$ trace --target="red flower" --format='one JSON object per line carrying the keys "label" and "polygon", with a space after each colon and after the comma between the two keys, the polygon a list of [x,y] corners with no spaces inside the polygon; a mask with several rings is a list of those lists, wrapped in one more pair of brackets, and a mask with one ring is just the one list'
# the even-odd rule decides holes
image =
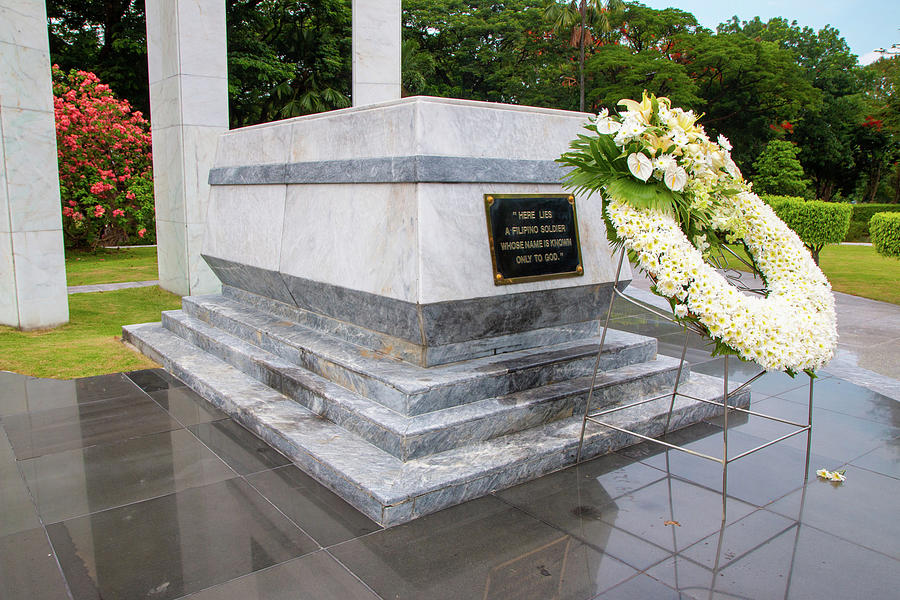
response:
{"label": "red flower", "polygon": [[145,235],[147,230],[145,229],[147,228],[143,228],[139,230],[138,231],[137,233],[140,238],[143,238]]}
{"label": "red flower", "polygon": [[103,216],[105,213],[105,209],[101,204],[100,206],[99,204],[95,206],[94,211],[94,217],[98,218]]}

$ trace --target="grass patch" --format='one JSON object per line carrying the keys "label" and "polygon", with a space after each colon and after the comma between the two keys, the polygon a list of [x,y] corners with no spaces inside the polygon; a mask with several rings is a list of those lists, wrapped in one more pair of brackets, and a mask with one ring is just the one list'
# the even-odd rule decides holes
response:
{"label": "grass patch", "polygon": [[[822,249],[820,257],[820,267],[831,283],[834,291],[850,294],[889,303],[900,304],[900,260],[879,255],[872,246],[829,245]],[[738,260],[731,258],[728,263],[733,269],[748,270]],[[742,249],[732,248],[746,257]]]}
{"label": "grass patch", "polygon": [[85,251],[66,250],[66,263],[67,285],[71,286],[153,280],[158,279],[157,248],[152,246],[139,248],[111,249],[102,248],[93,253]]}
{"label": "grass patch", "polygon": [[74,294],[69,296],[70,323],[54,329],[24,332],[12,328],[0,326],[0,369],[34,376],[68,379],[158,366],[151,360],[129,348],[121,342],[121,326],[127,324],[160,321],[160,311],[180,308],[180,297],[154,286],[142,288],[132,288],[108,292]]}

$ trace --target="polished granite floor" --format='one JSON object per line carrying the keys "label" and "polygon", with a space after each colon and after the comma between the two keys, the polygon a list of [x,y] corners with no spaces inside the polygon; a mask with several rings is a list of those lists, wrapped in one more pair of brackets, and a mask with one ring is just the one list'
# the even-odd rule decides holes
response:
{"label": "polished granite floor", "polygon": [[[808,475],[806,436],[797,436],[731,464],[723,524],[720,466],[703,459],[642,444],[385,531],[294,467],[285,458],[160,369],[67,381],[42,380],[0,372],[0,599],[300,599],[592,599],[747,598],[896,599],[900,585],[900,402],[827,374],[817,382]],[[753,408],[789,419],[806,418],[806,381],[770,373],[754,384]],[[659,336],[662,353],[680,355],[683,337],[662,321],[623,307],[616,314],[616,327]],[[732,455],[786,432],[780,425],[753,417],[730,421],[729,444]],[[713,418],[669,437],[702,453],[722,453],[722,422]],[[711,359],[701,340],[689,339],[687,357],[698,371],[721,374],[721,359]],[[847,482],[838,486],[815,478],[816,468],[846,469]],[[733,379],[749,376],[749,368],[731,360]]]}

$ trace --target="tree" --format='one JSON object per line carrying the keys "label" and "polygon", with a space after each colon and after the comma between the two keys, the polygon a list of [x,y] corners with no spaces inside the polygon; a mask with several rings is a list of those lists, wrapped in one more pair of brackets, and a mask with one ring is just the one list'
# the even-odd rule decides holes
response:
{"label": "tree", "polygon": [[588,28],[591,27],[598,30],[602,33],[607,33],[611,30],[609,16],[609,12],[622,10],[624,3],[620,0],[607,0],[605,3],[601,0],[572,0],[567,3],[561,3],[556,0],[547,0],[544,11],[545,17],[555,32],[564,31],[571,31],[570,45],[579,49],[579,110],[584,112],[585,104],[585,85],[584,81],[585,45],[593,43],[593,38]]}
{"label": "tree", "polygon": [[52,70],[64,236],[67,246],[95,248],[102,244],[120,244],[131,238],[152,239],[154,227],[150,125],[138,110],[133,112],[127,100],[118,100],[108,86],[102,83],[94,73],[75,70],[65,73],[55,64]]}
{"label": "tree", "polygon": [[790,196],[803,196],[807,189],[807,184],[802,167],[797,157],[799,150],[794,144],[784,140],[775,139],[770,141],[754,163],[756,174],[753,179],[754,191],[760,194],[772,194]]}
{"label": "tree", "polygon": [[758,18],[748,22],[740,22],[735,18],[719,27],[719,31],[775,44],[792,55],[807,82],[817,90],[820,101],[803,105],[794,119],[793,140],[800,149],[799,158],[804,169],[814,183],[816,196],[828,201],[838,192],[848,193],[853,190],[859,178],[860,147],[857,140],[859,125],[865,114],[862,95],[863,86],[857,59],[837,29],[827,26],[818,31],[781,18],[774,18],[764,23]]}
{"label": "tree", "polygon": [[764,199],[772,206],[779,218],[795,231],[812,255],[813,260],[818,266],[820,253],[826,244],[840,243],[845,239],[850,223],[852,208],[850,204],[818,201],[805,201],[801,198],[768,196]]}
{"label": "tree", "polygon": [[51,60],[64,71],[76,69],[94,72],[103,81],[113,89],[118,96],[127,99],[131,105],[149,115],[149,85],[146,69],[147,59],[144,2],[133,0],[105,0],[101,2],[85,2],[81,0],[46,0]]}
{"label": "tree", "polygon": [[677,60],[684,65],[698,87],[698,94],[705,102],[699,107],[705,114],[703,122],[708,131],[727,135],[734,147],[732,156],[742,169],[749,172],[754,160],[762,151],[772,134],[769,125],[793,121],[805,107],[820,105],[820,95],[806,78],[791,53],[772,42],[754,40],[738,34],[723,33],[708,35],[702,33],[681,39],[679,45],[680,56]]}
{"label": "tree", "polygon": [[577,108],[577,97],[570,86],[565,85],[564,73],[567,69],[567,51],[551,36],[546,34],[541,0],[475,0],[467,2],[460,0],[405,0],[403,16],[404,39],[415,39],[420,52],[434,57],[434,71],[418,94],[571,109]]}
{"label": "tree", "polygon": [[873,245],[877,252],[885,256],[900,257],[900,212],[880,212],[872,216],[869,226]]}
{"label": "tree", "polygon": [[233,127],[253,124],[349,106],[351,49],[350,4],[341,0],[230,0],[226,6],[228,46],[229,95],[230,120]]}
{"label": "tree", "polygon": [[619,100],[623,98],[640,98],[644,90],[659,96],[669,97],[673,105],[688,109],[701,106],[704,101],[697,95],[698,89],[696,83],[688,74],[685,66],[671,60],[654,50],[635,52],[625,45],[607,45],[598,49],[587,62],[586,69],[591,85],[589,92],[592,110],[597,110],[601,106],[614,111]]}

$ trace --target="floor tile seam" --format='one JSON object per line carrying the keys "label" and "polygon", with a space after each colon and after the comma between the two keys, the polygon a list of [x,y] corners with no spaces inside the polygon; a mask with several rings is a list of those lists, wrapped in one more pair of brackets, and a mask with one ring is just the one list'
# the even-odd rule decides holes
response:
{"label": "floor tile seam", "polygon": [[48,531],[46,525],[42,525],[42,531],[46,541],[51,551],[52,557],[62,580],[64,585],[64,588],[70,600],[76,600],[69,581],[61,564],[57,550],[53,544]]}
{"label": "floor tile seam", "polygon": [[[571,537],[583,544],[603,555],[608,555],[640,573],[668,559],[672,554],[671,550],[666,549],[651,541],[636,534],[601,520],[606,525],[612,529],[629,535],[665,553],[666,557],[654,563],[643,570],[616,554],[610,553],[607,549],[603,548],[588,540],[586,536],[573,533],[564,529],[521,506],[510,501],[497,494],[498,490],[489,494],[510,507],[547,526],[563,534]],[[619,499],[629,494],[623,494],[615,498]],[[601,505],[606,506],[616,499]]]}
{"label": "floor tile seam", "polygon": [[[37,411],[33,411],[27,410],[23,412],[19,412],[0,415],[0,420],[4,420],[13,417],[24,415],[31,415],[45,413],[49,411],[77,408],[94,405],[100,402],[104,402],[116,400],[120,400],[131,397],[133,391],[127,394],[117,395],[84,402],[77,402],[73,404],[42,409]],[[148,393],[136,386],[141,395],[150,397]],[[129,380],[130,383],[134,383]]]}
{"label": "floor tile seam", "polygon": [[[279,514],[280,514],[311,540],[315,543],[318,549],[313,552],[324,550],[324,546],[298,523],[283,511],[265,494],[246,477],[248,476],[239,475],[243,480]],[[301,556],[307,556],[313,553],[311,552]],[[261,473],[267,470],[256,472]],[[291,465],[284,465],[285,467]],[[248,475],[254,475],[255,473]]]}
{"label": "floor tile seam", "polygon": [[[852,467],[855,469],[861,469],[870,473],[886,477],[893,479],[900,480],[900,475],[893,475],[877,471],[870,468],[865,467],[855,464],[851,461],[842,466],[842,468],[847,467]],[[876,448],[862,456],[853,460],[857,460],[864,457],[878,449]]]}
{"label": "floor tile seam", "polygon": [[195,485],[187,486],[183,488],[160,494],[127,502],[119,505],[111,506],[98,510],[90,512],[66,517],[57,521],[45,522],[45,526],[59,525],[74,520],[101,514],[110,511],[124,508],[170,496],[186,491],[214,485],[241,477],[236,473],[234,476],[216,481]]}
{"label": "floor tile seam", "polygon": [[[356,573],[329,551],[329,548],[336,546],[334,544],[328,548],[324,548],[322,551],[326,553],[330,557],[342,568],[348,573],[376,598],[379,600],[385,600],[384,597],[379,594],[366,582]],[[350,542],[365,536],[361,536],[346,541],[342,543]],[[378,531],[374,532],[365,535],[370,535],[374,533],[378,533]],[[385,531],[384,529],[379,531]]]}
{"label": "floor tile seam", "polygon": [[[787,519],[791,523],[785,526],[775,534],[760,542],[751,548],[730,559],[723,565],[719,566],[719,572],[723,571],[760,549],[773,540],[781,536],[795,527],[799,528],[801,522],[794,519],[790,519],[772,511],[765,511],[771,514]],[[706,570],[712,570],[709,566],[684,554],[687,551],[701,543],[708,538],[718,534],[714,532],[676,553],[679,558],[682,558],[699,565]],[[764,509],[760,508],[754,511],[732,523],[726,525],[725,530]],[[724,531],[720,529],[718,535],[724,535]]]}
{"label": "floor tile seam", "polygon": [[[821,533],[838,539],[844,542],[863,549],[870,551],[888,558],[898,563],[898,568],[900,568],[900,558],[891,555],[885,552],[857,542],[818,526],[814,525],[802,520],[802,515],[800,520],[794,519],[800,527],[807,527]],[[792,517],[789,517],[767,506],[762,509],[785,518],[792,519]]]}
{"label": "floor tile seam", "polygon": [[[674,479],[681,482],[699,487],[707,491],[722,496],[722,491],[684,476],[664,470],[654,465],[641,461],[643,465],[658,470],[666,476]],[[802,484],[793,488],[764,505],[760,506],[753,502],[728,493],[726,493],[726,498],[746,504],[754,508],[749,514],[758,510],[765,508],[771,504],[778,501],[802,488]],[[664,477],[653,482],[655,484],[667,477]],[[616,498],[622,498],[626,493]],[[737,519],[741,520],[747,516]],[[738,522],[733,520],[731,523]]]}
{"label": "floor tile seam", "polygon": [[289,461],[289,463],[275,467],[265,468],[244,474],[240,473],[226,461],[219,452],[217,452],[202,439],[198,435],[191,427],[218,422],[226,419],[221,419],[208,423],[200,423],[185,427],[183,428],[190,432],[199,443],[235,473],[237,477],[244,478],[248,476],[287,466],[294,463],[290,458],[256,434],[255,432],[246,427],[240,422],[229,416],[227,419],[232,420],[240,427],[246,430],[255,437],[280,456]]}
{"label": "floor tile seam", "polygon": [[178,425],[178,427],[148,432],[137,435],[94,443],[84,446],[66,448],[20,459],[16,459],[22,461],[34,459],[74,450],[83,450],[109,444],[119,443],[154,435],[185,429],[178,421],[170,416],[168,412],[162,409],[168,417]]}
{"label": "floor tile seam", "polygon": [[[18,460],[15,460],[15,466],[32,506],[36,518],[38,523],[38,527],[32,529],[40,528],[48,545],[51,550],[53,560],[61,577],[70,600],[75,600],[74,595],[70,588],[69,582],[61,565],[57,551],[51,540],[47,529],[47,525],[40,513],[32,491],[23,473]],[[15,535],[22,532],[18,532],[9,535]]]}
{"label": "floor tile seam", "polygon": [[149,391],[140,386],[128,373],[134,373],[146,371],[152,372],[157,369],[147,369],[145,370],[140,370],[128,372],[121,372],[127,378],[135,385],[145,393],[149,395],[162,391],[166,391],[183,387],[188,387],[186,383],[182,381],[173,375],[166,373],[171,377],[175,379],[181,383],[181,385],[171,386],[172,383],[161,376],[157,376],[167,384],[167,387],[157,390]]}
{"label": "floor tile seam", "polygon": [[[815,396],[813,410],[820,410],[830,414],[838,415],[881,425],[886,425],[881,421],[875,420],[836,410],[815,405]],[[807,401],[801,401],[785,398],[777,394],[773,394],[760,399],[759,402],[773,398],[776,398],[792,404],[807,407],[808,405]],[[900,436],[900,428],[889,426],[897,432],[896,437]],[[813,425],[815,425],[815,414],[813,420]]]}

